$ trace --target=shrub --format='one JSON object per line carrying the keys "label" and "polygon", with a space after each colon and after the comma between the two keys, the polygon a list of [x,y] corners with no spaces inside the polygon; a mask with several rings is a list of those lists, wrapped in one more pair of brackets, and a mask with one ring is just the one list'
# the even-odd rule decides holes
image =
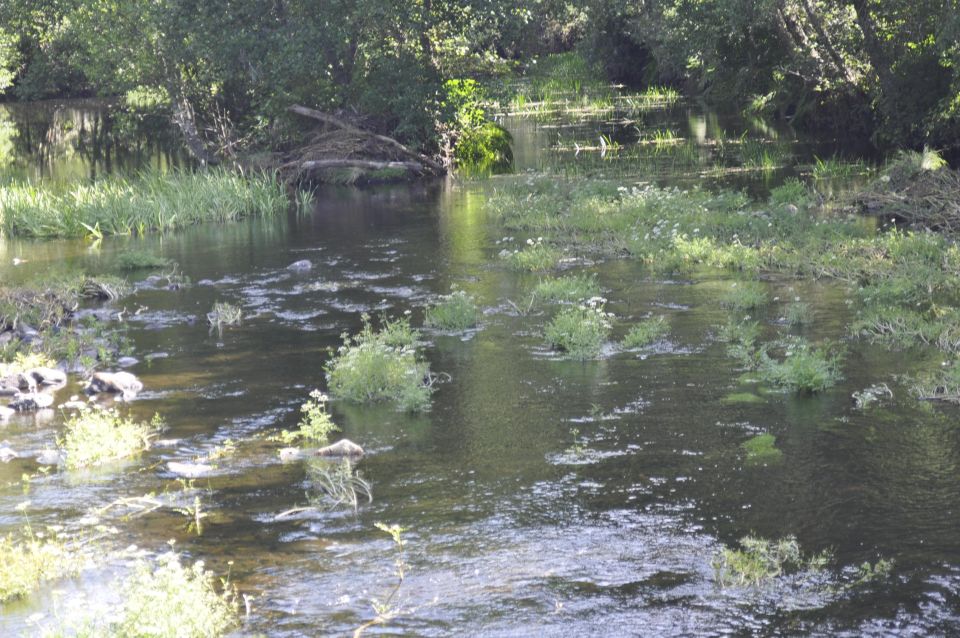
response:
{"label": "shrub", "polygon": [[624,338],[621,344],[624,348],[629,349],[642,347],[647,345],[666,335],[669,331],[669,326],[665,316],[658,316],[640,322],[632,326]]}
{"label": "shrub", "polygon": [[120,417],[116,410],[97,408],[91,408],[67,419],[63,436],[60,442],[60,447],[65,454],[67,467],[73,469],[98,465],[109,461],[122,459],[134,456],[149,448],[150,442],[157,430],[162,429],[162,421],[156,415],[151,423],[137,422]]}
{"label": "shrub", "polygon": [[409,320],[405,318],[390,321],[384,317],[381,331],[374,331],[368,316],[364,315],[361,332],[353,337],[343,334],[343,344],[325,367],[329,390],[333,397],[360,403],[387,401],[394,402],[401,410],[420,411],[429,409],[432,390],[431,377],[428,364],[419,359],[416,349],[419,333],[411,328]]}
{"label": "shrub", "polygon": [[726,308],[738,311],[745,311],[763,307],[767,305],[769,301],[765,287],[759,282],[746,281],[734,283],[729,290],[721,299],[721,305]]}
{"label": "shrub", "polygon": [[545,332],[546,341],[554,348],[574,359],[583,360],[596,357],[600,354],[602,346],[610,331],[609,315],[603,310],[605,301],[601,298],[593,298],[586,303],[562,310],[547,326]]}
{"label": "shrub", "polygon": [[477,326],[480,314],[479,309],[474,298],[463,291],[458,290],[445,296],[435,304],[427,309],[425,315],[425,321],[426,325],[444,330],[461,331]]}
{"label": "shrub", "polygon": [[321,445],[326,445],[329,440],[329,435],[339,429],[332,420],[326,409],[327,395],[318,390],[313,390],[310,394],[310,399],[300,406],[303,416],[298,425],[298,429],[293,431],[285,431],[281,433],[280,438],[284,443],[292,443],[298,440],[302,440]]}
{"label": "shrub", "polygon": [[0,604],[22,597],[37,589],[42,582],[71,574],[79,570],[80,562],[77,556],[71,553],[54,533],[34,534],[29,528],[24,539],[16,541],[11,534],[0,538]]}

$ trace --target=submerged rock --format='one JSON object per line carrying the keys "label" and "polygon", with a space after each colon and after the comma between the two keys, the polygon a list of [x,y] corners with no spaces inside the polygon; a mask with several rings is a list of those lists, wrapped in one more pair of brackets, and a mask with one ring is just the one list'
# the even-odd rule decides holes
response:
{"label": "submerged rock", "polygon": [[172,461],[167,463],[167,467],[169,471],[180,476],[191,478],[195,478],[209,473],[215,470],[213,466],[204,464],[177,462]]}
{"label": "submerged rock", "polygon": [[124,399],[129,399],[134,397],[137,393],[143,389],[143,385],[136,376],[127,372],[122,371],[118,372],[98,372],[93,374],[84,390],[88,394],[108,393],[117,394],[122,394]]}
{"label": "submerged rock", "polygon": [[0,379],[0,395],[11,395],[16,394],[23,390],[26,390],[31,392],[36,390],[36,382],[34,378],[27,373],[17,372]]}
{"label": "submerged rock", "polygon": [[16,411],[6,406],[0,406],[0,422],[4,421],[8,419],[16,413]]}
{"label": "submerged rock", "polygon": [[126,356],[117,360],[117,365],[121,367],[129,367],[139,363],[139,360],[134,357]]}
{"label": "submerged rock", "polygon": [[365,455],[362,447],[354,443],[348,439],[343,439],[333,444],[316,450],[316,455],[320,456],[335,457],[357,457]]}
{"label": "submerged rock", "polygon": [[31,369],[26,373],[41,385],[52,386],[60,386],[66,384],[67,380],[67,374],[60,369],[43,367],[37,367]]}
{"label": "submerged rock", "polygon": [[13,459],[18,458],[19,454],[8,445],[10,444],[6,441],[2,441],[4,442],[0,442],[0,462],[7,463]]}
{"label": "submerged rock", "polygon": [[8,407],[19,412],[30,412],[49,407],[54,403],[52,395],[36,392],[29,393],[20,393],[14,396],[13,400],[8,405]]}
{"label": "submerged rock", "polygon": [[297,261],[287,266],[287,270],[298,272],[303,272],[311,270],[313,265],[311,261],[306,259]]}
{"label": "submerged rock", "polygon": [[37,454],[36,459],[36,463],[43,465],[59,465],[62,461],[62,457],[59,451],[51,449],[45,449]]}

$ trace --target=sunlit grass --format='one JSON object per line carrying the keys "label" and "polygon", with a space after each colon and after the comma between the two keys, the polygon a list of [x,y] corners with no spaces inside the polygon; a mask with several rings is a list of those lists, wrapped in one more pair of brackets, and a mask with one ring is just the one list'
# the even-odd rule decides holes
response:
{"label": "sunlit grass", "polygon": [[67,468],[74,469],[99,465],[109,461],[124,459],[137,455],[149,448],[151,439],[162,426],[162,421],[157,417],[150,423],[134,421],[120,416],[116,410],[93,407],[70,417],[66,420],[60,446],[65,455]]}

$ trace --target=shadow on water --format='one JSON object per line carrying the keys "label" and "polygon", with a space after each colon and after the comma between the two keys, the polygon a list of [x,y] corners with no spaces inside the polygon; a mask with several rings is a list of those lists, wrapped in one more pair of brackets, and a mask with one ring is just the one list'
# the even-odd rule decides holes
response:
{"label": "shadow on water", "polygon": [[[119,529],[107,542],[161,551],[169,540],[221,573],[230,568],[240,590],[258,596],[243,635],[345,635],[373,616],[370,601],[384,597],[394,582],[391,539],[373,526],[380,521],[406,528],[408,573],[389,632],[404,635],[882,635],[902,631],[931,635],[959,631],[960,445],[954,410],[921,410],[892,376],[904,369],[903,356],[853,342],[842,384],[818,396],[794,397],[751,385],[714,335],[724,318],[716,273],[681,282],[660,280],[637,264],[617,260],[590,266],[621,325],[654,311],[670,318],[670,337],[656,349],[611,353],[603,359],[579,363],[542,356],[547,310],[520,316],[505,302],[526,296],[536,279],[507,271],[497,260],[499,231],[485,218],[483,204],[495,180],[320,190],[311,214],[199,227],[163,238],[111,239],[94,251],[85,242],[0,242],[0,278],[14,282],[65,269],[115,272],[117,254],[132,247],[174,259],[193,283],[176,291],[142,285],[121,303],[138,361],[132,368],[147,389],[127,410],[139,419],[161,412],[171,427],[144,458],[91,476],[58,470],[31,480],[26,497],[20,476],[37,468],[32,458],[0,464],[0,526],[9,531],[23,524],[15,505],[29,497],[31,522],[79,526],[83,516],[120,498],[184,491],[167,462],[192,462],[232,440],[238,448],[192,484],[208,515],[202,537],[188,528],[189,519],[168,506],[141,516],[102,515],[100,522]],[[370,451],[357,467],[372,486],[373,503],[361,507],[278,518],[279,513],[309,502],[314,489],[307,461],[282,462],[265,435],[294,426],[310,389],[324,386],[323,367],[344,332],[359,329],[361,313],[410,313],[418,326],[425,306],[453,284],[476,296],[484,309],[482,329],[469,339],[426,332],[426,353],[433,369],[450,375],[436,390],[432,411],[418,416],[333,402],[333,416],[345,435]],[[805,551],[834,550],[827,576],[779,580],[771,587],[720,589],[713,582],[711,555],[749,532],[773,539],[795,533]],[[110,605],[124,562],[117,560],[3,609],[3,635],[30,634],[30,614]],[[809,337],[843,339],[848,291],[836,283],[771,282],[766,285],[780,299],[804,298],[819,318]],[[0,428],[0,437],[24,452],[52,445],[62,421],[16,417]],[[555,156],[556,131],[534,124],[515,132],[520,170]],[[897,561],[893,578],[854,590],[837,587],[841,569],[881,557]],[[762,431],[775,435],[780,462],[748,464],[740,444]],[[243,324],[212,333],[202,319],[216,301],[228,301],[243,309]],[[880,381],[891,383],[896,398],[863,412],[852,407],[850,393]],[[303,258],[314,262],[310,272],[290,272],[285,266]],[[761,395],[761,403],[726,401],[733,392]],[[772,332],[783,302],[777,302],[764,323]],[[12,255],[29,257],[28,264],[10,266]]]}

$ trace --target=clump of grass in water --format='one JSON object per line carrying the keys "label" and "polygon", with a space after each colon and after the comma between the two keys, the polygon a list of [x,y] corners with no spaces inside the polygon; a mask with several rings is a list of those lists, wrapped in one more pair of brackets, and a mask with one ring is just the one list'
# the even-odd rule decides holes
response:
{"label": "clump of grass in water", "polygon": [[803,556],[796,538],[789,536],[774,541],[752,536],[745,536],[740,541],[741,549],[723,548],[712,560],[716,582],[722,586],[758,586],[787,573],[801,571],[821,571],[831,559],[829,553],[825,552],[808,557]]}
{"label": "clump of grass in water", "polygon": [[461,290],[457,290],[452,293],[441,298],[438,302],[427,309],[425,315],[425,323],[429,326],[444,330],[461,331],[477,326],[480,314],[479,309],[474,298]]}
{"label": "clump of grass in water", "polygon": [[604,311],[605,298],[595,297],[577,306],[565,309],[556,315],[546,327],[545,336],[547,343],[570,358],[584,360],[599,356],[603,344],[611,329],[609,315]]}
{"label": "clump of grass in water", "polygon": [[117,258],[117,267],[122,270],[135,270],[158,269],[167,268],[173,264],[170,260],[151,253],[139,251],[126,251],[119,254]]}
{"label": "clump of grass in water", "polygon": [[366,498],[368,503],[372,502],[372,487],[354,468],[349,459],[344,458],[334,463],[324,460],[319,460],[308,467],[309,482],[317,490],[309,499],[312,507],[318,509],[334,509],[343,505],[348,506],[356,512],[361,498]]}
{"label": "clump of grass in water", "polygon": [[149,448],[151,440],[157,431],[163,428],[163,423],[159,416],[155,415],[151,423],[137,422],[121,417],[115,409],[91,408],[67,419],[63,436],[59,443],[61,449],[65,454],[67,468],[74,469],[99,465],[109,461],[118,460],[137,455]]}
{"label": "clump of grass in water", "polygon": [[[21,538],[15,538],[11,533],[0,538],[0,604],[24,597],[38,588],[42,582],[76,573],[80,569],[82,562],[78,555],[70,550],[57,536],[55,531],[49,529],[42,533],[35,533],[28,521]],[[28,501],[17,506],[17,510],[24,511],[29,505]]]}
{"label": "clump of grass in water", "polygon": [[819,180],[825,179],[844,178],[867,173],[869,169],[862,160],[846,160],[835,156],[824,160],[816,156],[812,170],[813,178]]}
{"label": "clump of grass in water", "polygon": [[343,344],[325,367],[329,391],[333,397],[359,403],[390,401],[405,411],[423,411],[429,409],[432,391],[432,378],[428,364],[418,357],[416,346],[420,334],[410,326],[409,319],[401,318],[392,321],[384,317],[380,331],[373,330],[369,316],[364,314],[362,331],[353,337],[343,334]]}
{"label": "clump of grass in water", "polygon": [[[837,347],[824,346],[815,348],[802,338],[794,338],[762,346],[759,355],[759,370],[763,381],[783,387],[795,392],[808,394],[820,392],[836,384],[842,377],[840,368],[844,353],[841,347]],[[779,361],[770,357],[768,352],[773,347],[782,348],[785,356]]]}
{"label": "clump of grass in water", "polygon": [[115,176],[89,184],[56,185],[17,183],[0,186],[0,210],[5,211],[0,221],[0,234],[10,236],[47,237],[101,237],[105,235],[142,235],[148,232],[166,232],[202,222],[224,222],[248,216],[276,215],[288,209],[288,201],[281,184],[275,179],[265,176],[245,177],[223,169],[198,172],[147,173],[135,178]]}
{"label": "clump of grass in water", "polygon": [[527,239],[527,246],[521,250],[504,253],[503,258],[512,269],[517,271],[542,272],[550,270],[556,267],[561,257],[561,252],[545,244],[541,237],[536,240]]}
{"label": "clump of grass in water", "polygon": [[227,302],[216,302],[212,308],[211,312],[207,313],[207,321],[213,328],[222,329],[223,326],[238,325],[242,320],[242,312],[240,308]]}
{"label": "clump of grass in water", "polygon": [[665,316],[659,316],[645,320],[633,325],[628,332],[621,343],[622,347],[626,349],[631,349],[643,347],[661,338],[669,332],[669,325]]}
{"label": "clump of grass in water", "polygon": [[746,454],[746,459],[749,463],[778,462],[782,457],[782,451],[775,446],[776,438],[771,434],[765,433],[756,436],[742,443],[741,447]]}
{"label": "clump of grass in water", "polygon": [[596,296],[601,291],[594,275],[582,274],[543,279],[539,282],[532,292],[534,299],[549,302],[563,302],[570,303]]}
{"label": "clump of grass in water", "polygon": [[325,446],[329,440],[329,435],[339,429],[332,420],[326,409],[327,395],[316,389],[310,393],[310,399],[301,406],[302,417],[297,430],[280,432],[280,440],[287,444],[300,440]]}
{"label": "clump of grass in water", "polygon": [[790,304],[786,307],[785,319],[788,325],[795,327],[811,325],[814,319],[813,311],[810,305],[806,303],[797,301]]}
{"label": "clump of grass in water", "polygon": [[772,189],[769,200],[772,205],[779,206],[795,205],[799,208],[804,206],[809,202],[810,196],[810,191],[804,183],[796,178],[789,178],[781,185]]}
{"label": "clump of grass in water", "polygon": [[731,288],[721,299],[721,306],[736,311],[746,311],[761,308],[765,306],[770,302],[765,287],[759,282],[745,281],[734,283]]}

